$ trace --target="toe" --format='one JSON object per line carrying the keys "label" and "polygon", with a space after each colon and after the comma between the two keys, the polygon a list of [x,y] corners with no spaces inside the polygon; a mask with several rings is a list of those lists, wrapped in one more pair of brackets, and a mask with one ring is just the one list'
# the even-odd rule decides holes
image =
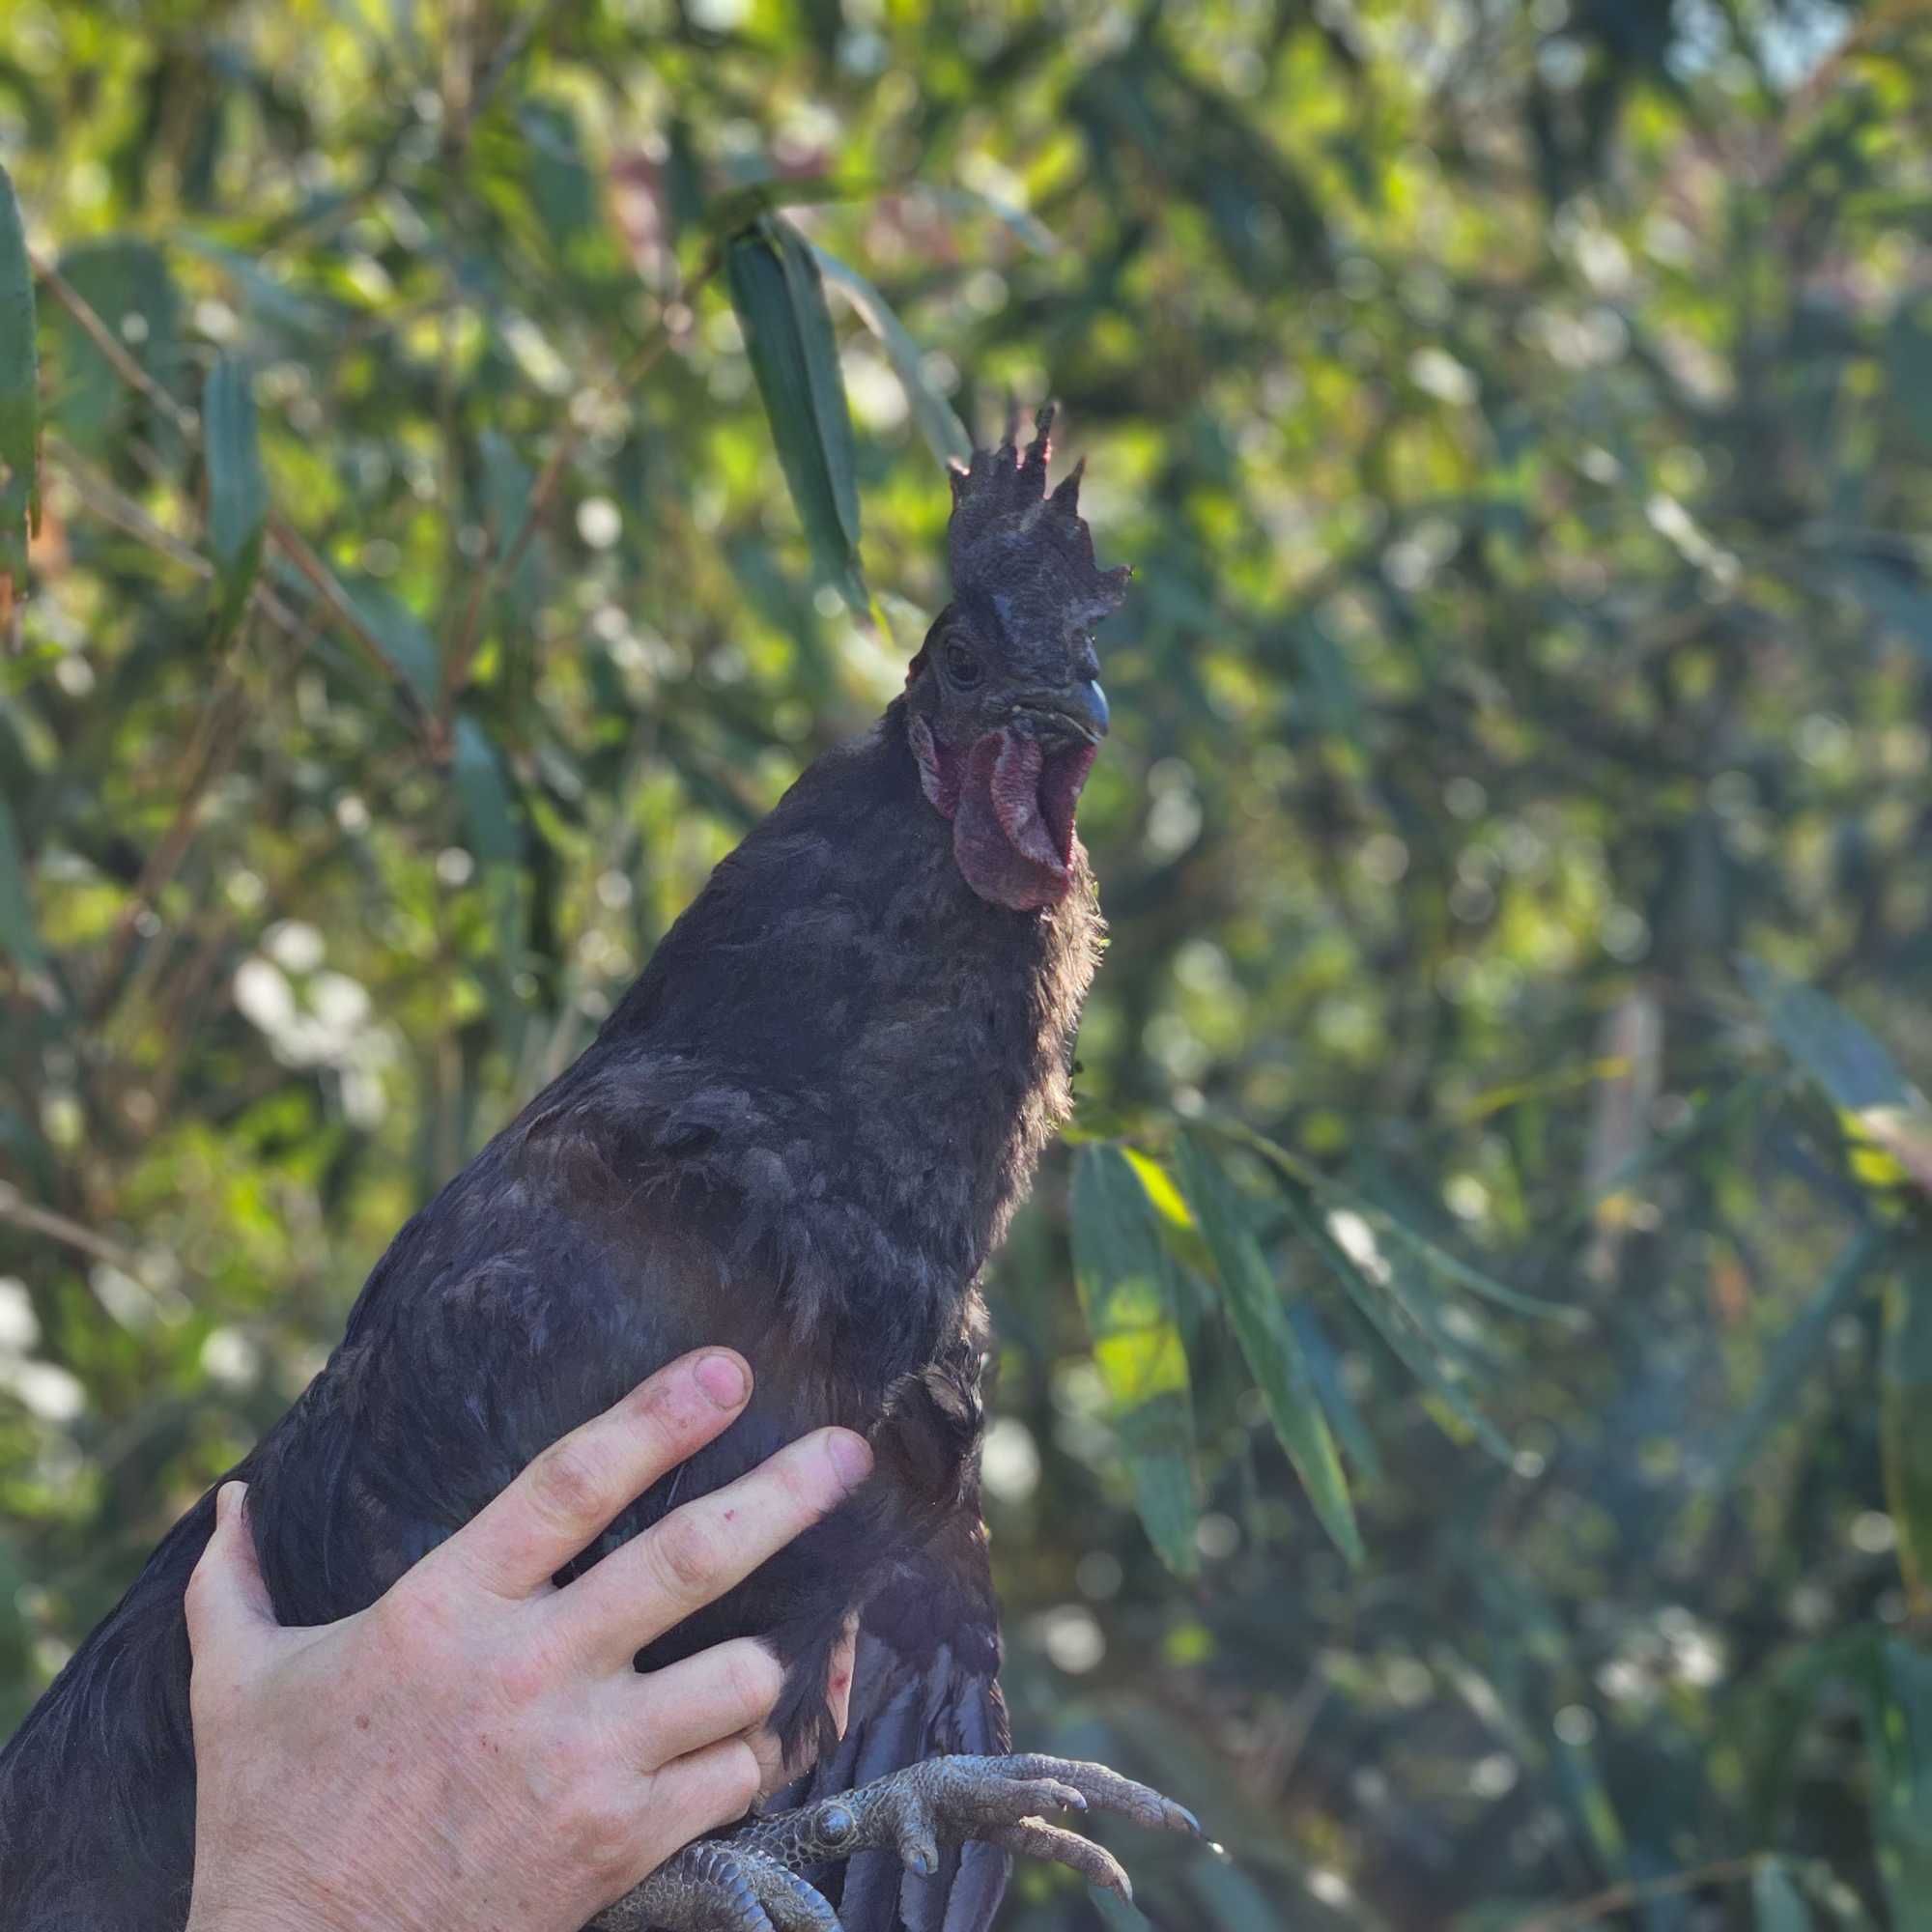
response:
{"label": "toe", "polygon": [[1131,1884],[1123,1868],[1102,1846],[1039,1819],[1026,1819],[1014,1824],[993,1827],[982,1835],[1017,1855],[1056,1861],[1073,1869],[1093,1885],[1112,1892],[1130,1904],[1133,1896]]}
{"label": "toe", "polygon": [[776,1861],[760,1860],[754,1880],[761,1903],[778,1932],[841,1932],[838,1918],[822,1895],[803,1879]]}
{"label": "toe", "polygon": [[901,1806],[895,1820],[895,1836],[899,1858],[907,1869],[922,1877],[932,1876],[939,1868],[937,1822],[932,1806],[924,1804],[909,1802]]}
{"label": "toe", "polygon": [[1201,1836],[1201,1827],[1191,1812],[1149,1787],[1125,1777],[1102,1765],[1037,1756],[1012,1759],[1015,1776],[1062,1782],[1077,1789],[1092,1807],[1119,1814],[1148,1829],[1173,1831]]}

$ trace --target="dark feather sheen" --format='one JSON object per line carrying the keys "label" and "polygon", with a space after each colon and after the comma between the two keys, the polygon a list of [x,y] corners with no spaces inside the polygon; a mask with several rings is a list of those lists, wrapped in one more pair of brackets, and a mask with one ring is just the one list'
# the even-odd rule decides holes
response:
{"label": "dark feather sheen", "polygon": [[[947,824],[923,797],[900,700],[867,737],[819,760],[710,879],[590,1048],[402,1230],[370,1277],[329,1364],[243,1463],[264,1571],[284,1622],[317,1624],[364,1606],[498,1492],[542,1448],[682,1351],[711,1342],[739,1347],[758,1371],[752,1408],[675,1478],[680,1501],[719,1486],[810,1428],[837,1421],[874,1435],[878,1474],[860,1496],[639,1661],[657,1664],[735,1634],[770,1634],[789,1668],[783,1732],[793,1746],[826,1729],[825,1661],[847,1610],[867,1605],[851,1733],[810,1783],[831,1790],[948,1747],[1001,1748],[997,1625],[976,1488],[984,1316],[975,1285],[1067,1102],[1068,1054],[1100,933],[1083,856],[1076,892],[1037,914],[988,905],[958,875]],[[207,1497],[167,1535],[119,1606],[85,1642],[0,1756],[0,1926],[11,1932],[179,1932],[190,1889],[193,1785],[182,1591],[212,1526]],[[955,1884],[908,1900],[916,1924],[970,1932],[991,1921],[1005,1858],[972,1853],[952,1866]],[[898,1875],[859,1862],[844,1879],[848,1932],[888,1932]],[[586,1561],[665,1512],[669,1482],[639,1499]]]}

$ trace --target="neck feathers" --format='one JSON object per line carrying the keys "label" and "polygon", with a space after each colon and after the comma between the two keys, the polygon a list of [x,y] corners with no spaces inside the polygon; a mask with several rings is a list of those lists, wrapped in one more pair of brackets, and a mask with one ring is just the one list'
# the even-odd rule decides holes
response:
{"label": "neck feathers", "polygon": [[[923,793],[900,701],[866,736],[820,758],[714,874],[564,1085],[604,1093],[619,1113],[632,1162],[668,1163],[716,1200],[737,1257],[777,1270],[800,1323],[840,1321],[899,1328],[910,1350],[951,1317],[1025,1194],[1043,1148],[1070,1109],[1069,1069],[1079,1011],[1097,961],[1102,928],[1083,853],[1072,889],[1060,903],[1024,914],[986,903],[960,877],[948,823]],[[532,1119],[563,1097],[554,1091],[532,1108]]]}

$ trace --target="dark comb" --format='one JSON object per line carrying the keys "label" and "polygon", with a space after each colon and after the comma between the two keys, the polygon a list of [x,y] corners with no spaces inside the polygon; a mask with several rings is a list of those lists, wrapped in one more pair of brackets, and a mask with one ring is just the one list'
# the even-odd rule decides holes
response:
{"label": "dark comb", "polygon": [[950,469],[953,506],[948,535],[954,596],[970,593],[1024,604],[1033,622],[1056,621],[1062,632],[1089,630],[1122,604],[1132,571],[1125,566],[1104,571],[1097,569],[1091,532],[1077,506],[1084,458],[1049,495],[1045,488],[1055,409],[1050,403],[1037,412],[1035,440],[1021,452],[1018,447],[1019,412],[1012,410],[1004,440],[994,449],[975,449],[969,467]]}

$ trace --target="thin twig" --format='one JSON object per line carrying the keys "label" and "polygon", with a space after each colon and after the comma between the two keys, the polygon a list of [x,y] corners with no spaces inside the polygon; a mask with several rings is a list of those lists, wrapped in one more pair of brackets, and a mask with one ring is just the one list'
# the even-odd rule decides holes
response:
{"label": "thin twig", "polygon": [[[162,526],[139,504],[93,468],[62,440],[49,434],[44,448],[78,494],[84,505],[111,525],[205,581],[217,576],[216,566],[193,547]],[[265,581],[258,579],[250,593],[250,606],[305,647],[321,626],[311,617],[297,614]]]}
{"label": "thin twig", "polygon": [[0,1181],[0,1220],[37,1233],[105,1262],[139,1281],[144,1277],[144,1263],[133,1251],[61,1213],[26,1200],[13,1184]]}
{"label": "thin twig", "polygon": [[57,464],[86,507],[116,527],[203,580],[212,580],[217,575],[213,563],[153,518],[139,503],[88,465],[69,444],[49,432],[44,440],[44,453]]}
{"label": "thin twig", "polygon": [[45,286],[98,348],[123,381],[155,405],[186,440],[199,441],[199,417],[159,385],[128,351],[120,339],[96,311],[50,264],[35,253],[29,255],[34,270]]}
{"label": "thin twig", "polygon": [[1508,1932],[1565,1932],[1565,1928],[1586,1925],[1613,1912],[1627,1910],[1652,1899],[1751,1877],[1761,1865],[1771,1861],[1771,1855],[1759,1853],[1719,1861],[1698,1867],[1654,1879],[1620,1883],[1579,1901],[1517,1920]]}
{"label": "thin twig", "polygon": [[377,635],[369,628],[345,588],[327,565],[279,512],[271,510],[268,518],[268,533],[298,572],[312,585],[343,627],[358,641],[379,667],[393,678],[419,722],[423,709],[415,690]]}

